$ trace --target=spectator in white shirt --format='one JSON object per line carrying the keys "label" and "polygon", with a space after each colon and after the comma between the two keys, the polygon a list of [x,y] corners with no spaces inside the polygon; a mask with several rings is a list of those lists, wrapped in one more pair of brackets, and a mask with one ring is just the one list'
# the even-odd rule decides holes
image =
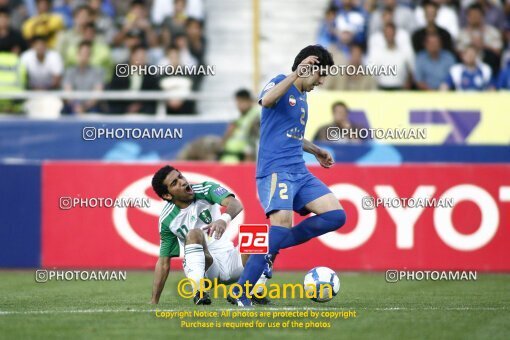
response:
{"label": "spectator in white shirt", "polygon": [[37,36],[32,39],[32,48],[24,52],[21,56],[21,63],[26,67],[28,78],[28,88],[34,90],[50,90],[60,88],[60,85],[63,72],[63,64],[61,56],[54,50],[47,48],[47,44],[45,37]]}
{"label": "spectator in white shirt", "polygon": [[396,0],[383,0],[383,7],[376,10],[372,13],[369,26],[369,30],[371,34],[377,31],[382,31],[384,27],[383,14],[383,9],[391,9],[394,13],[394,22],[396,26],[407,31],[410,35],[416,27],[414,15],[411,9],[405,6],[399,5]]}
{"label": "spectator in white shirt", "polygon": [[[386,44],[386,40],[383,31],[379,31],[372,33],[368,41],[368,53],[375,52],[378,48],[383,48]],[[395,41],[398,46],[403,49],[412,49],[411,39],[409,33],[405,30],[396,26]],[[393,23],[394,15],[394,11],[389,8],[385,8],[382,13],[382,18],[384,25],[389,23]]]}
{"label": "spectator in white shirt", "polygon": [[382,66],[396,66],[396,75],[392,74],[389,71],[388,74],[381,74],[377,76],[378,87],[383,90],[395,90],[410,89],[412,82],[412,75],[414,71],[414,54],[411,48],[403,48],[396,43],[396,28],[394,24],[389,23],[384,26],[384,36],[386,44],[382,47],[376,50],[372,50],[369,55],[369,60],[368,64],[376,65],[379,69]]}
{"label": "spectator in white shirt", "polygon": [[[174,0],[154,0],[151,9],[151,21],[156,25],[161,25],[165,18],[174,14]],[[192,17],[200,20],[204,20],[204,7],[203,0],[186,0],[186,13],[188,17]]]}

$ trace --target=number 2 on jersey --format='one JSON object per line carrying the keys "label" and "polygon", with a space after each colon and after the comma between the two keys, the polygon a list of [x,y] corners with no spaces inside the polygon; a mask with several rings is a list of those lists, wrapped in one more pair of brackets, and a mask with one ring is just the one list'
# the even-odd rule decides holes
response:
{"label": "number 2 on jersey", "polygon": [[287,184],[285,183],[279,183],[278,186],[280,188],[279,195],[281,199],[288,199],[287,190]]}

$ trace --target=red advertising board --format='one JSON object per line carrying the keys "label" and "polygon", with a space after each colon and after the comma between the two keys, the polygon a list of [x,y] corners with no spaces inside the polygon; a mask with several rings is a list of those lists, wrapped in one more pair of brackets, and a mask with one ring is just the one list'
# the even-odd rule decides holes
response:
{"label": "red advertising board", "polygon": [[[337,165],[330,169],[314,167],[310,170],[330,187],[346,210],[347,224],[339,230],[294,248],[283,250],[276,263],[276,269],[289,270],[306,270],[316,266],[327,266],[337,270],[436,269],[471,269],[491,271],[510,271],[510,165],[408,165],[396,167],[361,167],[350,165]],[[149,268],[154,266],[159,249],[158,218],[164,203],[152,192],[151,183],[152,174],[163,164],[141,165],[86,163],[49,163],[43,164],[42,213],[42,263],[43,267],[76,268]],[[190,182],[215,181],[234,192],[244,205],[244,211],[231,224],[226,235],[236,243],[239,224],[269,224],[257,200],[253,165],[228,166],[212,163],[182,163],[173,165],[180,169]],[[363,203],[368,195],[377,199],[394,198],[435,198],[439,202],[454,202],[453,207],[396,207],[382,206],[372,209]],[[111,201],[121,199],[142,199],[128,208],[112,206]],[[295,215],[295,224],[303,218]]]}

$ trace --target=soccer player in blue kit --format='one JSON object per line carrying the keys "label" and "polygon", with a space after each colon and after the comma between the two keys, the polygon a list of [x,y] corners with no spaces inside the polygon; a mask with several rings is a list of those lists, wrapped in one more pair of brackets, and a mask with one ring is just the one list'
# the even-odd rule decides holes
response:
{"label": "soccer player in blue kit", "polygon": [[[256,178],[259,200],[271,224],[269,232],[269,253],[265,255],[251,255],[238,282],[244,288],[246,282],[254,284],[263,272],[270,277],[273,263],[279,250],[301,244],[313,238],[338,229],[345,223],[346,215],[338,200],[326,185],[308,171],[303,158],[303,151],[313,154],[317,159],[322,167],[329,168],[335,162],[330,154],[304,138],[306,124],[308,119],[307,93],[323,83],[329,66],[333,65],[332,55],[321,45],[310,45],[301,50],[294,60],[291,75],[278,75],[266,85],[259,97],[259,103],[262,107],[260,140]],[[305,216],[311,212],[316,214],[293,227],[293,210]],[[238,306],[252,306],[244,291],[236,301]]]}

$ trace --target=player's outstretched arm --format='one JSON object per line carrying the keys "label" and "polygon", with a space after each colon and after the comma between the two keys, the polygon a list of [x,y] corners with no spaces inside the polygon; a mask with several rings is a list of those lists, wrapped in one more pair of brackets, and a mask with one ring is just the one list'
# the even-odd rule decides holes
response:
{"label": "player's outstretched arm", "polygon": [[303,139],[303,150],[306,152],[313,154],[319,162],[322,167],[327,168],[331,167],[334,163],[334,161],[332,155],[327,151],[321,148],[309,141],[305,139]]}
{"label": "player's outstretched arm", "polygon": [[159,258],[156,264],[155,269],[153,284],[151,303],[154,304],[158,304],[159,300],[167,279],[170,269],[170,257],[159,257]]}
{"label": "player's outstretched arm", "polygon": [[[289,75],[283,80],[266,92],[260,100],[260,104],[264,107],[268,108],[273,106],[289,89],[292,85],[298,78],[298,73],[301,69],[299,66],[294,72]],[[311,65],[315,64],[319,62],[318,57],[314,56],[309,56],[302,61],[300,65]]]}
{"label": "player's outstretched arm", "polygon": [[225,231],[228,224],[234,218],[243,210],[243,206],[239,200],[232,196],[228,196],[220,202],[222,206],[226,207],[226,211],[219,219],[215,221],[203,228],[203,230],[207,230],[208,235],[211,236],[214,234],[216,239],[220,239]]}

